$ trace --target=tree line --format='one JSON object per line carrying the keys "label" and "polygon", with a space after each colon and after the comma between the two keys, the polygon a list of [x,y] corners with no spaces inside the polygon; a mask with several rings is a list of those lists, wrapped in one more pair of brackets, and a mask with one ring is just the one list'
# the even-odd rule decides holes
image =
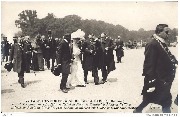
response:
{"label": "tree line", "polygon": [[[37,14],[36,10],[25,10],[18,14],[19,18],[15,22],[16,27],[20,28],[22,32],[17,32],[14,36],[22,35],[22,33],[25,37],[27,35],[33,38],[38,34],[45,35],[46,37],[48,29],[49,30],[51,30],[54,37],[57,38],[62,38],[64,34],[69,33],[75,32],[77,29],[81,29],[85,32],[85,36],[86,38],[89,34],[93,34],[97,37],[99,37],[101,33],[105,32],[108,35],[114,39],[115,39],[119,36],[121,36],[122,40],[126,42],[130,40],[132,41],[136,40],[137,41],[143,40],[144,41],[148,41],[152,34],[154,34],[154,30],[152,30],[146,31],[142,28],[137,31],[130,31],[124,27],[120,25],[114,25],[103,21],[91,20],[85,19],[84,21],[80,16],[76,15],[70,15],[66,16],[63,18],[58,18],[52,13],[48,13],[47,16],[41,19],[37,18]],[[178,30],[177,28],[173,28],[170,32],[171,33],[170,37],[169,42],[172,42],[177,41],[176,37],[178,34]]]}

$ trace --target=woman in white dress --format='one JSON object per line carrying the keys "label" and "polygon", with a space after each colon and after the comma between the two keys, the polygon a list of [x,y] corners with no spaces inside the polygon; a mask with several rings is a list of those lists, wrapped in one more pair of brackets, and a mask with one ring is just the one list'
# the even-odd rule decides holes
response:
{"label": "woman in white dress", "polygon": [[77,40],[74,39],[73,42],[73,59],[74,57],[71,67],[71,74],[70,74],[68,79],[69,79],[68,83],[66,83],[70,86],[68,87],[73,87],[71,86],[76,87],[74,86],[84,87],[86,86],[84,80],[83,81],[84,76],[83,75],[83,71],[81,61],[79,56],[80,54],[80,49],[79,49],[77,44]]}

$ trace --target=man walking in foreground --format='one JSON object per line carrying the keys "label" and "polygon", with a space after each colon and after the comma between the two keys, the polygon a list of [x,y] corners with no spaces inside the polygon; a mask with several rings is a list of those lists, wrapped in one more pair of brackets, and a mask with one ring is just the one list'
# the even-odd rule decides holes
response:
{"label": "man walking in foreground", "polygon": [[[144,108],[150,103],[153,103],[161,105],[163,113],[170,113],[171,111],[170,109],[172,101],[172,96],[170,92],[171,86],[175,76],[176,69],[175,64],[177,64],[177,60],[175,59],[174,55],[172,55],[167,46],[165,42],[168,39],[169,31],[168,25],[164,24],[158,24],[156,28],[155,33],[152,37],[152,40],[146,45],[144,55],[145,53],[145,57],[143,69],[143,76],[145,76],[144,81],[144,86],[142,91],[143,99],[142,103],[132,112],[137,113],[141,113]],[[154,91],[149,91],[149,90],[154,88]]]}

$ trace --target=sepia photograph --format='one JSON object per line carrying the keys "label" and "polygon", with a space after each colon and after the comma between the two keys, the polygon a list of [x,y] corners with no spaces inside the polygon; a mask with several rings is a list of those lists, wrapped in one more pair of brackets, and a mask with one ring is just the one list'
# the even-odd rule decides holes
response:
{"label": "sepia photograph", "polygon": [[136,115],[136,113],[141,113],[147,116],[178,116],[178,1],[1,1],[1,115],[6,116],[10,113],[22,112],[25,113],[122,113]]}

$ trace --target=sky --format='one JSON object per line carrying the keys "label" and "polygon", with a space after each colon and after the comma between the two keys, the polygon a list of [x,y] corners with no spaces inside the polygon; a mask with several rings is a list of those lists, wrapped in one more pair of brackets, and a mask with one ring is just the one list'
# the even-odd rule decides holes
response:
{"label": "sky", "polygon": [[128,1],[130,2],[116,1],[103,1],[105,2],[99,1],[95,1],[91,2],[85,1],[86,2],[80,1],[69,1],[65,2],[61,1],[56,1],[52,2],[46,1],[33,2],[35,1],[26,2],[22,1],[18,2],[6,1],[2,1],[1,4],[1,33],[5,34],[8,38],[12,38],[14,35],[19,29],[15,26],[15,22],[18,18],[18,14],[24,10],[36,10],[38,18],[44,18],[48,13],[52,13],[58,18],[62,18],[65,16],[74,14],[79,16],[83,19],[93,19],[100,20],[117,25],[117,24],[121,25],[129,30],[137,30],[141,28],[143,28],[146,30],[154,30],[157,24],[164,23],[168,24],[170,28],[178,28],[178,2],[161,2],[163,1],[156,2],[158,1],[150,2],[151,1],[142,2]]}

